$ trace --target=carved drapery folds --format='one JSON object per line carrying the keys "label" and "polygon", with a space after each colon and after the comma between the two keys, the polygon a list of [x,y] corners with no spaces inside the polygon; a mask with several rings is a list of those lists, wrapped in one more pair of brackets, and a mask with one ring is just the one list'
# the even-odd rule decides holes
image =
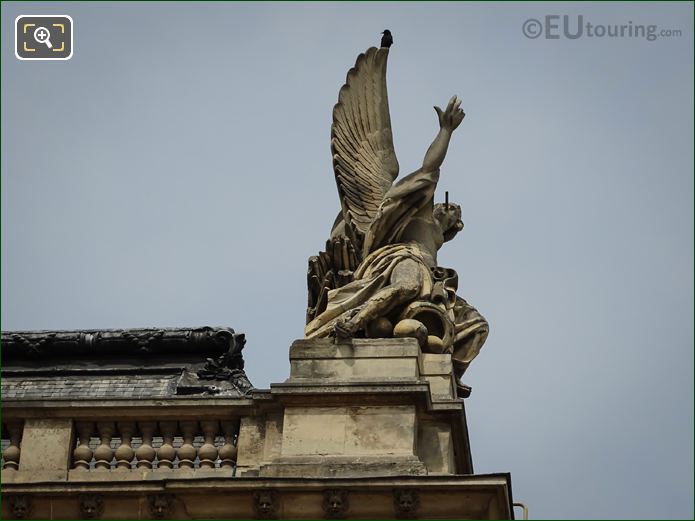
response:
{"label": "carved drapery folds", "polygon": [[359,257],[349,238],[344,236],[340,236],[327,239],[325,251],[321,251],[318,255],[309,258],[307,275],[308,297],[306,323],[310,322],[326,310],[328,299],[328,292],[333,289],[341,287],[353,281],[354,271],[359,264]]}

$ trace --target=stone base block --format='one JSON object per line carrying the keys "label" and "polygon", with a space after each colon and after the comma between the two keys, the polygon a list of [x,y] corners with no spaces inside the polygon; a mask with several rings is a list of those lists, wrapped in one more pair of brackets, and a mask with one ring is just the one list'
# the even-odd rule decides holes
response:
{"label": "stone base block", "polygon": [[338,343],[331,339],[308,339],[294,341],[290,349],[290,376],[287,382],[315,381],[334,382],[365,381],[374,380],[387,381],[391,379],[416,381],[418,377],[418,358],[420,350],[416,339],[355,339]]}
{"label": "stone base block", "polygon": [[457,400],[455,381],[453,374],[453,366],[450,354],[444,354],[422,353],[419,358],[419,371],[421,376],[429,383],[431,396],[433,402]]}

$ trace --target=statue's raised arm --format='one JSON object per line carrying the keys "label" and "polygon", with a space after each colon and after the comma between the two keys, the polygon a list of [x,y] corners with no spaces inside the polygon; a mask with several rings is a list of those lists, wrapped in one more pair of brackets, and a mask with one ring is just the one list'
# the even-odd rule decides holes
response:
{"label": "statue's raised arm", "polygon": [[423,170],[428,171],[439,169],[445,157],[452,133],[461,124],[466,114],[460,109],[461,101],[457,96],[453,96],[444,111],[436,105],[434,108],[438,116],[440,129],[435,139],[429,148],[425,156],[423,163]]}

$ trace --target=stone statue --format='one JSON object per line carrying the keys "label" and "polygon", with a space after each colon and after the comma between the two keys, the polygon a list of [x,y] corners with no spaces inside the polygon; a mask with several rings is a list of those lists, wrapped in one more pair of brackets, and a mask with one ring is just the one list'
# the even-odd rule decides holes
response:
{"label": "stone statue", "polygon": [[305,334],[307,338],[327,337],[350,338],[413,337],[418,339],[424,352],[452,353],[457,381],[483,345],[488,333],[488,323],[474,308],[457,295],[458,277],[454,270],[437,266],[437,252],[444,243],[454,238],[463,227],[460,207],[450,202],[434,204],[434,193],[452,134],[463,121],[465,114],[460,108],[461,100],[453,96],[444,110],[435,106],[440,130],[426,153],[421,168],[394,183],[399,171],[393,144],[386,84],[387,48],[371,48],[358,57],[355,65],[348,73],[333,112],[331,143],[334,171],[341,203],[341,211],[335,222],[324,252],[309,259],[308,281],[309,297]]}

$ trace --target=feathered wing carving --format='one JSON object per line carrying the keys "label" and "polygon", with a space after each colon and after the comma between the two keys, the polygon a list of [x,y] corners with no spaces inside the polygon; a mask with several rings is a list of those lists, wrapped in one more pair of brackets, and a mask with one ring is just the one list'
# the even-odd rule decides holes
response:
{"label": "feathered wing carving", "polygon": [[346,82],[340,90],[338,101],[333,110],[333,121],[331,131],[331,146],[334,170],[347,234],[358,252],[362,251],[363,239],[386,193],[397,176],[399,167],[394,150],[387,94],[386,75],[388,48],[371,48],[358,56],[354,67],[348,71]]}

